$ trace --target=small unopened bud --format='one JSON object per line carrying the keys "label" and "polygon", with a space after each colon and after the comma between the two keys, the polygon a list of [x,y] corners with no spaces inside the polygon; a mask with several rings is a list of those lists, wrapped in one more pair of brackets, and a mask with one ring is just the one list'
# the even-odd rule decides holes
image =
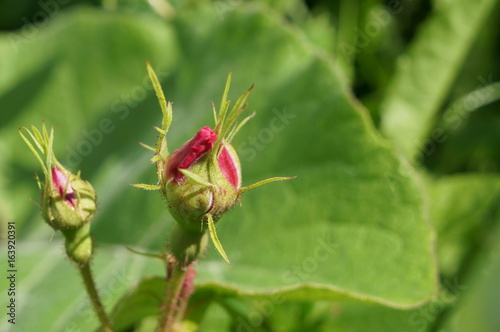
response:
{"label": "small unopened bud", "polygon": [[[44,175],[44,182],[37,178],[39,187],[41,191],[41,213],[46,222],[55,230],[61,230],[65,238],[65,246],[68,257],[77,264],[87,263],[92,253],[92,241],[89,234],[90,222],[96,210],[96,192],[89,182],[81,179],[80,174],[73,174],[62,166],[57,160],[53,151],[54,132],[52,127],[49,135],[43,122],[41,132],[35,127],[31,125],[31,131],[27,128],[22,128],[19,133],[41,165]],[[28,137],[24,134],[23,130],[27,133]]]}
{"label": "small unopened bud", "polygon": [[[56,230],[63,229],[76,229],[81,227],[91,220],[96,210],[96,194],[94,189],[89,182],[81,179],[79,173],[75,175],[63,167],[57,160],[53,151],[54,132],[53,127],[49,134],[43,122],[41,132],[35,127],[31,125],[31,131],[27,128],[20,129],[20,135],[34,154],[41,166],[44,174],[45,181],[43,182],[37,178],[39,187],[41,190],[41,212],[46,222]],[[31,141],[24,135],[23,130],[29,135]]]}
{"label": "small unopened bud", "polygon": [[79,228],[91,220],[96,210],[96,196],[95,191],[89,182],[81,179],[79,175],[74,174],[60,166],[53,166],[49,177],[45,182],[41,197],[42,203],[42,214],[45,220],[55,229]]}

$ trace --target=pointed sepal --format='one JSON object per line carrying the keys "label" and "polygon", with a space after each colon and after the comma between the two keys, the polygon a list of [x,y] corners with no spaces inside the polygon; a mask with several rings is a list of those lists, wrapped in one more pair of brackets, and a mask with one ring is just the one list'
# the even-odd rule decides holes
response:
{"label": "pointed sepal", "polygon": [[141,184],[132,184],[132,186],[141,189],[151,191],[160,190],[161,187],[159,185],[155,185],[147,184],[139,183]]}
{"label": "pointed sepal", "polygon": [[213,218],[211,214],[207,214],[206,216],[207,224],[211,240],[215,247],[219,253],[228,264],[231,264],[228,257],[223,248],[221,243],[218,238],[216,229],[215,224]]}
{"label": "pointed sepal", "polygon": [[281,181],[294,179],[297,177],[272,177],[274,178],[269,178],[264,180],[258,181],[258,182],[248,186],[241,188],[239,192],[242,193],[246,191],[251,190],[264,185],[270,183],[278,181]]}

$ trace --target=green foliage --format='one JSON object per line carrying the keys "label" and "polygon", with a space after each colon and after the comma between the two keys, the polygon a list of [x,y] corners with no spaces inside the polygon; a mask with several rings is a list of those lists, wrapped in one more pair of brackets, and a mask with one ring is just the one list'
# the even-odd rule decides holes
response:
{"label": "green foliage", "polygon": [[[467,54],[479,37],[485,50],[495,43],[496,29],[480,29],[499,16],[497,1],[483,0],[472,6],[468,1],[436,2],[427,17],[413,26],[414,39],[401,32],[406,13],[416,10],[403,1],[400,12],[377,1],[340,1],[337,7],[325,1],[281,1],[216,1],[212,3],[171,1],[170,7],[135,5],[131,2],[102,1],[107,9],[78,6],[58,11],[46,24],[32,23],[19,30],[0,33],[0,224],[4,232],[8,221],[15,221],[17,232],[17,325],[0,320],[1,331],[92,331],[98,324],[76,273],[64,257],[62,235],[54,236],[42,221],[35,203],[39,196],[33,174],[39,167],[17,132],[19,127],[45,122],[55,127],[54,152],[61,164],[93,183],[100,204],[90,230],[97,243],[93,269],[104,303],[118,331],[152,331],[164,287],[162,262],[127,251],[127,246],[140,252],[160,252],[174,222],[159,194],[136,189],[129,184],[156,182],[153,154],[138,143],[153,145],[157,135],[152,126],[160,126],[162,113],[146,71],[145,60],[149,61],[159,77],[166,99],[175,105],[169,140],[171,152],[205,125],[213,126],[211,99],[218,103],[228,71],[234,69],[229,99],[234,103],[239,93],[255,83],[246,113],[257,112],[232,141],[241,161],[244,186],[275,175],[298,176],[292,181],[275,183],[244,193],[240,204],[217,222],[217,235],[232,263],[228,265],[211,245],[197,265],[196,289],[187,312],[188,326],[199,325],[199,331],[453,331],[462,315],[469,325],[482,320],[481,332],[498,330],[497,310],[463,311],[470,307],[497,308],[498,253],[500,187],[498,146],[500,137],[493,124],[499,123],[496,79],[499,68],[483,64],[492,58],[486,54],[472,75],[463,74],[472,66]],[[463,106],[478,88],[487,95],[477,108],[466,104],[458,114],[453,105]],[[7,292],[3,282],[0,288],[2,306]],[[472,142],[480,141],[480,151],[472,151]],[[367,29],[378,24],[378,33],[369,34]],[[379,55],[399,60],[396,64]],[[365,47],[360,32],[367,35]],[[476,79],[486,77],[486,85]]]}

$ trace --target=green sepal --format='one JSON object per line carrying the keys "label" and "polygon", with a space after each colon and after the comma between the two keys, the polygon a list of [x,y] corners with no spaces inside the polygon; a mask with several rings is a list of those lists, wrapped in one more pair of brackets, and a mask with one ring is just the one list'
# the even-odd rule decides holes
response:
{"label": "green sepal", "polygon": [[272,177],[274,178],[269,178],[264,180],[258,181],[258,182],[248,186],[241,188],[239,192],[242,193],[245,191],[251,190],[264,185],[272,182],[288,180],[294,179],[297,177]]}
{"label": "green sepal", "polygon": [[228,264],[231,264],[228,257],[223,248],[221,243],[218,238],[214,221],[211,214],[207,214],[206,216],[207,224],[211,240],[215,247],[219,253],[224,259]]}
{"label": "green sepal", "polygon": [[209,188],[214,188],[215,186],[211,183],[207,181],[206,181],[200,176],[186,169],[179,169],[180,172],[188,178],[197,183],[203,186],[205,186]]}
{"label": "green sepal", "polygon": [[235,125],[228,134],[226,140],[227,143],[230,143],[234,137],[238,132],[250,119],[254,117],[256,113],[254,112],[248,116],[246,118],[245,117],[241,123]]}
{"label": "green sepal", "polygon": [[159,133],[155,151],[155,155],[150,161],[157,163],[157,175],[160,180],[160,185],[164,187],[162,172],[164,169],[164,165],[168,156],[169,156],[168,147],[166,136],[171,125],[172,121],[172,103],[167,101],[165,97],[159,81],[154,71],[149,62],[146,62],[148,74],[151,81],[160,105],[162,112],[162,124],[161,128],[155,127],[155,128]]}
{"label": "green sepal", "polygon": [[[47,175],[48,171],[45,165],[37,151],[28,139],[22,132],[22,130],[25,130],[30,136],[33,141],[37,147],[42,153],[43,154],[44,153],[44,149],[42,147],[39,142],[38,137],[36,137],[30,132],[28,128],[24,127],[19,129],[19,133],[22,138],[28,146],[35,156],[36,158],[39,162],[45,175]],[[33,131],[37,130],[37,129],[33,127]]]}
{"label": "green sepal", "polygon": [[141,183],[139,184],[132,184],[132,186],[138,188],[150,191],[155,190],[160,190],[161,188],[161,186],[157,185],[145,184]]}
{"label": "green sepal", "polygon": [[148,145],[141,142],[139,142],[140,145],[145,148],[151,151],[156,152],[156,149]]}
{"label": "green sepal", "polygon": [[126,246],[126,249],[135,254],[145,257],[149,258],[158,259],[163,262],[164,262],[164,258],[161,254],[153,253],[142,252],[134,249],[130,247]]}
{"label": "green sepal", "polygon": [[232,109],[228,112],[230,102],[227,99],[228,94],[231,82],[232,73],[231,71],[228,75],[222,98],[219,113],[217,115],[213,106],[214,117],[216,118],[216,124],[214,130],[218,137],[211,152],[210,153],[216,158],[218,157],[222,149],[221,148],[223,141],[229,143],[237,132],[253,115],[251,115],[244,119],[240,125],[238,125],[237,120],[238,116],[248,107],[246,101],[254,86],[253,85],[238,98]]}
{"label": "green sepal", "polygon": [[167,102],[162,90],[161,85],[158,79],[156,74],[151,66],[149,62],[146,62],[148,74],[151,81],[156,94],[163,114],[162,125],[162,131],[168,132],[170,126],[172,121],[172,116],[171,105]]}

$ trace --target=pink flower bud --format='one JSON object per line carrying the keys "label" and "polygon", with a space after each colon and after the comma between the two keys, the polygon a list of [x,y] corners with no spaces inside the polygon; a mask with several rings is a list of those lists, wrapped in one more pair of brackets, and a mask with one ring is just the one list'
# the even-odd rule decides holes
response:
{"label": "pink flower bud", "polygon": [[155,149],[143,144],[147,148],[156,152],[151,161],[156,163],[156,167],[158,178],[158,184],[139,184],[133,185],[146,190],[160,190],[168,205],[169,210],[180,227],[174,228],[172,239],[172,249],[177,259],[192,261],[199,253],[200,245],[195,245],[206,226],[216,248],[227,262],[229,261],[216,234],[215,222],[238,202],[243,192],[256,188],[268,183],[292,179],[289,177],[275,177],[263,180],[246,187],[241,188],[241,166],[236,152],[230,143],[245,123],[253,117],[254,113],[249,115],[239,122],[238,118],[247,106],[246,101],[252,89],[253,85],[237,99],[234,105],[230,110],[227,98],[231,80],[231,72],[228,76],[220,108],[218,113],[213,105],[213,111],[215,122],[214,130],[208,127],[201,128],[192,139],[169,155],[167,140],[167,135],[172,122],[172,103],[166,100],[157,77],[148,62],[147,67],[148,73],[158,98],[163,115],[161,128],[155,127],[160,134]]}
{"label": "pink flower bud", "polygon": [[96,210],[96,195],[94,190],[90,183],[81,179],[79,174],[76,175],[67,170],[57,162],[47,168],[48,174],[42,190],[42,214],[47,222],[55,229],[76,229],[81,227],[91,220]]}
{"label": "pink flower bud", "polygon": [[76,196],[71,184],[68,178],[58,167],[54,166],[52,169],[52,177],[53,185],[58,192],[60,197],[62,198],[64,197],[65,202],[69,204],[70,206],[75,207],[76,205]]}
{"label": "pink flower bud", "polygon": [[[35,127],[31,125],[31,131],[27,128],[23,128],[19,131],[22,138],[26,143],[40,163],[44,174],[45,182],[37,178],[39,187],[41,190],[41,212],[43,217],[48,224],[56,230],[68,231],[74,231],[79,229],[86,225],[92,218],[96,210],[96,194],[94,189],[90,183],[80,178],[80,173],[74,174],[62,166],[57,160],[52,149],[54,137],[54,130],[52,127],[49,134],[47,130],[43,122],[41,132]],[[72,249],[67,252],[72,257],[76,257],[77,253]],[[81,252],[89,253],[89,247],[86,246]],[[38,150],[34,146],[30,141],[29,138],[33,140]],[[87,254],[82,255],[78,254],[80,260]],[[75,246],[79,248],[83,247],[79,245]],[[23,133],[28,133],[28,137]],[[42,155],[37,151],[42,151]]]}
{"label": "pink flower bud", "polygon": [[[239,198],[238,191],[241,185],[241,174],[239,161],[234,150],[230,144],[222,142],[218,156],[214,146],[218,138],[217,134],[208,127],[203,127],[194,137],[170,155],[166,160],[164,168],[164,178],[161,182],[165,185],[162,191],[167,200],[171,212],[177,221],[188,229],[200,230],[200,222],[205,214],[210,213],[216,218],[234,206]],[[189,176],[184,175],[181,170],[189,171]]]}

